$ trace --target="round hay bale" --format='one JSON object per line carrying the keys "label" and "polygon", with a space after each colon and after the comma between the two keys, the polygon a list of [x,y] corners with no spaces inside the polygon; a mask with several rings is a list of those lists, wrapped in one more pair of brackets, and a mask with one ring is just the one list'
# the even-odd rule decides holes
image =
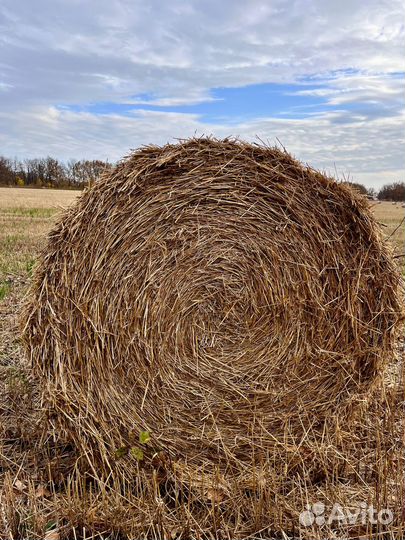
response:
{"label": "round hay bale", "polygon": [[310,431],[322,433],[330,420],[351,416],[356,398],[370,391],[393,352],[396,327],[400,318],[399,277],[364,197],[324,175],[300,164],[283,150],[231,140],[193,139],[173,145],[146,147],[136,151],[84,193],[53,229],[34,281],[24,317],[24,340],[36,373],[42,378],[45,398],[60,427],[69,433],[83,453],[107,471],[117,463],[152,462],[158,454],[193,471],[217,468],[224,472],[272,458],[275,447],[299,441]]}

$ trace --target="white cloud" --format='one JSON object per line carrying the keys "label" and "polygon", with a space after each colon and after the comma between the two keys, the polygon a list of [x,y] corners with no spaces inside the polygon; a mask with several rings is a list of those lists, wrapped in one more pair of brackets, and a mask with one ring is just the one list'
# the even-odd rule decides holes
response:
{"label": "white cloud", "polygon": [[299,95],[314,96],[325,98],[330,105],[340,105],[350,103],[370,103],[379,104],[383,107],[388,106],[404,107],[404,94],[405,86],[403,77],[388,76],[385,74],[348,74],[340,73],[339,76],[334,75],[317,81],[318,84],[324,85],[322,87],[303,90],[298,90],[295,94]]}
{"label": "white cloud", "polygon": [[167,107],[173,107],[187,105],[187,106],[196,104],[207,103],[220,100],[219,98],[215,98],[206,92],[195,91],[187,93],[182,96],[174,97],[154,97],[150,99],[132,98],[125,100],[125,104],[136,105]]}
{"label": "white cloud", "polygon": [[[2,0],[0,7],[0,154],[26,156],[52,154],[61,158],[86,156],[116,159],[131,147],[150,142],[157,143],[196,133],[235,134],[251,139],[256,135],[274,142],[277,136],[293,153],[321,168],[349,173],[372,184],[382,183],[387,175],[403,175],[403,81],[390,75],[404,70],[404,6],[402,0],[287,0],[221,0],[178,0],[166,1],[116,0],[36,0],[35,5],[30,0]],[[103,102],[134,103],[164,107],[212,101],[211,89],[269,82],[290,83],[309,77],[316,89],[308,88],[307,95],[325,98],[330,106],[330,112],[290,120],[259,117],[248,121],[234,119],[232,125],[206,124],[197,115],[141,112],[130,115],[102,115],[65,111],[61,106]],[[349,106],[359,103],[361,107],[354,109]]]}
{"label": "white cloud", "polygon": [[[213,134],[219,137],[234,135],[253,141],[258,136],[272,144],[277,144],[277,139],[295,156],[334,176],[352,178],[357,181],[364,181],[370,186],[377,187],[393,179],[403,179],[404,118],[378,118],[371,120],[345,123],[344,115],[335,112],[305,119],[286,119],[260,118],[230,126],[202,123],[198,115],[139,110],[128,116],[114,115],[96,115],[85,112],[80,113],[52,108],[39,107],[16,116],[11,130],[2,142],[4,153],[11,155],[15,154],[31,157],[46,154],[56,155],[65,160],[76,156],[115,160],[142,144],[173,142],[175,138]],[[388,139],[381,142],[381,133],[385,133]],[[6,119],[4,115],[0,119]]]}

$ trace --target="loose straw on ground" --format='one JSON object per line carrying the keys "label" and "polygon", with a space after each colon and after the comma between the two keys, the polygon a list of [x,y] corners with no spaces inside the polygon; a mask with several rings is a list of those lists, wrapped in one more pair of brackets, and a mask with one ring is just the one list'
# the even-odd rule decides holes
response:
{"label": "loose straw on ground", "polygon": [[[365,199],[349,188],[300,163],[282,150],[233,140],[193,139],[163,147],[149,146],[136,151],[87,191],[52,231],[25,310],[24,340],[37,375],[43,380],[43,398],[61,431],[71,438],[90,464],[92,473],[104,481],[118,471],[166,487],[200,501],[208,513],[201,523],[216,519],[210,503],[219,505],[229,531],[255,531],[250,505],[266,491],[268,499],[281,505],[290,492],[299,500],[294,478],[304,490],[352,474],[341,445],[354,435],[349,429],[364,413],[366,402],[381,382],[382,372],[393,355],[396,332],[401,315],[398,273]],[[245,517],[235,514],[237,505],[244,504]],[[284,518],[291,517],[294,511],[284,504]],[[170,505],[180,497],[173,493]]]}

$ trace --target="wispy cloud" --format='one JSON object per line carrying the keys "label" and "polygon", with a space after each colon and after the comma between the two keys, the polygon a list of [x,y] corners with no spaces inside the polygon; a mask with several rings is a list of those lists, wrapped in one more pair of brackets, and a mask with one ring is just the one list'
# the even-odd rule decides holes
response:
{"label": "wispy cloud", "polygon": [[[3,0],[0,7],[0,152],[9,155],[31,156],[49,153],[63,158],[88,156],[116,159],[132,148],[148,142],[160,143],[193,134],[213,133],[219,136],[232,134],[251,139],[257,135],[272,142],[278,138],[301,159],[331,171],[337,170],[376,185],[404,174],[403,141],[404,41],[404,6],[402,0],[371,0],[364,2],[325,0],[273,0],[253,0],[247,4],[241,0],[206,1],[184,0],[142,2],[138,0],[37,0],[34,7],[29,0]],[[271,85],[278,85],[279,93],[265,94]]]}

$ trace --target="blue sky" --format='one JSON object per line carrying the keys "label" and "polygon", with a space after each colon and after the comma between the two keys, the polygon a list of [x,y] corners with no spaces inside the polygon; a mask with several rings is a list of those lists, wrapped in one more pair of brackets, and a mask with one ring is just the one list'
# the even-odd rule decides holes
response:
{"label": "blue sky", "polygon": [[202,123],[223,122],[230,126],[262,115],[280,118],[287,117],[299,118],[324,111],[328,109],[328,104],[326,98],[298,93],[301,91],[314,90],[317,86],[301,84],[286,84],[262,83],[233,88],[214,88],[209,90],[209,100],[196,103],[172,105],[159,104],[159,98],[152,94],[147,94],[131,96],[127,103],[101,102],[70,105],[65,104],[62,108],[77,112],[88,112],[92,114],[116,114],[129,115],[133,111],[140,110],[163,111],[182,114],[198,114]]}
{"label": "blue sky", "polygon": [[[208,96],[199,102],[194,102],[174,105],[160,103],[159,97],[151,93],[129,96],[128,101],[116,103],[109,101],[103,101],[69,105],[65,104],[60,106],[60,110],[67,110],[78,113],[85,112],[96,115],[109,115],[114,114],[128,116],[137,111],[149,111],[198,115],[201,122],[209,124],[219,122],[230,127],[260,117],[267,117],[293,119],[308,118],[336,110],[335,104],[328,101],[328,84],[313,84],[308,80],[291,84],[264,83],[232,88],[223,87],[210,89]],[[397,102],[393,100],[385,102],[371,99],[369,95],[341,105],[340,110],[357,115],[380,117],[396,115],[402,104],[402,96]],[[386,80],[395,80],[402,83],[405,73],[393,73],[386,75]],[[345,75],[362,76],[352,70],[346,70]],[[340,120],[350,122],[350,118]]]}
{"label": "blue sky", "polygon": [[2,0],[0,7],[0,154],[25,158],[50,154],[61,159],[82,158],[119,159],[131,149],[147,143],[160,144],[194,135],[211,134],[220,137],[234,135],[248,140],[261,139],[274,144],[279,141],[298,158],[322,170],[376,187],[393,180],[404,180],[405,161],[404,138],[405,7],[402,0],[267,0],[204,0],[147,0],[35,0],[35,11],[30,0]]}

